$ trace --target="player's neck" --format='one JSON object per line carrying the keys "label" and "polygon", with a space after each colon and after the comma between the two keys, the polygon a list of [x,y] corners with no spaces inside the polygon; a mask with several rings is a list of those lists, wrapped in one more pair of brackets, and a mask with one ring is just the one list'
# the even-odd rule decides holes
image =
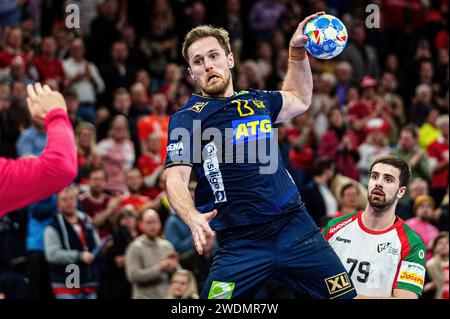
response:
{"label": "player's neck", "polygon": [[377,211],[373,209],[370,205],[367,205],[361,217],[363,225],[367,228],[374,231],[383,231],[387,229],[393,225],[396,219],[395,212],[395,206],[392,206],[388,209],[384,211]]}
{"label": "player's neck", "polygon": [[234,89],[232,84],[230,83],[226,89],[221,93],[217,95],[210,95],[205,92],[202,89],[202,96],[208,97],[211,98],[226,98],[230,97],[234,95]]}

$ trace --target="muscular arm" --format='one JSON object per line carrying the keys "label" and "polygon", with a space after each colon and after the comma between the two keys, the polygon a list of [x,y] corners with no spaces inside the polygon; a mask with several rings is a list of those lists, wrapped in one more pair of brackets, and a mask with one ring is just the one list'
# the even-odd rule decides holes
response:
{"label": "muscular arm", "polygon": [[171,206],[175,211],[183,220],[187,224],[190,215],[197,212],[192,198],[189,191],[188,186],[189,180],[192,169],[190,166],[180,165],[176,165],[178,166],[173,166],[166,169],[167,177],[166,185],[167,189],[168,197]]}
{"label": "muscular arm", "polygon": [[303,34],[304,27],[310,20],[324,13],[325,12],[319,12],[309,16],[300,23],[290,41],[289,51],[288,70],[282,86],[281,92],[283,99],[283,106],[275,122],[283,122],[303,113],[308,109],[311,103],[313,86],[313,82],[311,69],[308,58],[306,53],[305,44],[308,40],[307,36]]}
{"label": "muscular arm", "polygon": [[306,53],[303,54],[303,58],[295,55],[296,50],[298,56],[298,50],[306,50],[303,48],[294,48],[290,47],[290,54],[288,64],[288,69],[282,88],[281,92],[283,99],[283,106],[277,118],[276,122],[283,122],[303,113],[308,109],[311,103],[313,86],[313,82],[311,70],[308,58],[307,58]]}
{"label": "muscular arm", "polygon": [[189,192],[188,185],[192,168],[185,165],[177,165],[166,168],[167,178],[166,185],[168,197],[171,206],[189,227],[191,231],[197,251],[201,254],[203,254],[203,250],[206,245],[206,236],[212,236],[213,233],[208,223],[217,213],[215,210],[211,212],[203,214],[198,211]]}

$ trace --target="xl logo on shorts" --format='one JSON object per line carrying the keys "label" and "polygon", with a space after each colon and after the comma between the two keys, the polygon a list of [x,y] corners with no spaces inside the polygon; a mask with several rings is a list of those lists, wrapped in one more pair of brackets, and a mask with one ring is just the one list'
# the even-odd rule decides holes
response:
{"label": "xl logo on shorts", "polygon": [[213,281],[208,295],[208,299],[231,299],[232,294],[234,290],[235,284],[234,282],[227,282]]}
{"label": "xl logo on shorts", "polygon": [[347,273],[344,272],[342,273],[332,277],[326,278],[325,281],[327,285],[328,290],[330,294],[334,294],[342,291],[345,290],[351,286],[350,280],[349,279]]}

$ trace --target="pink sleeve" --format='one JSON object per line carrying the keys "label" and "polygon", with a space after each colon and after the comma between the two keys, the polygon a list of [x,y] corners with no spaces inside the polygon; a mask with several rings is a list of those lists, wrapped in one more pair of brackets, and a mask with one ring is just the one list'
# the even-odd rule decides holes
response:
{"label": "pink sleeve", "polygon": [[61,109],[57,109],[49,112],[45,119],[45,126],[48,134],[47,145],[40,157],[36,158],[28,158],[8,159],[0,157],[0,217],[10,211],[21,208],[27,205],[49,196],[59,191],[70,184],[77,175],[77,165],[75,141],[73,130],[66,112]]}

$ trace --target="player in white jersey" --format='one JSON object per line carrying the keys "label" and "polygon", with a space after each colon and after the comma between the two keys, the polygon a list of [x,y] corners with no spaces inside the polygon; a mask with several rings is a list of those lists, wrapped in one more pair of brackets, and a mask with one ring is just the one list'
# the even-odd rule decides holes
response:
{"label": "player in white jersey", "polygon": [[[405,194],[410,177],[410,169],[407,163],[401,159],[393,156],[383,156],[373,162],[369,173],[368,196],[368,204],[363,211],[358,212],[331,220],[324,229],[324,235],[339,257],[346,268],[357,291],[359,298],[383,298],[416,299],[421,295],[425,276],[425,247],[419,236],[399,218],[395,214],[396,207],[399,200]],[[331,284],[329,289],[338,289],[340,283],[336,282],[333,288]]]}

